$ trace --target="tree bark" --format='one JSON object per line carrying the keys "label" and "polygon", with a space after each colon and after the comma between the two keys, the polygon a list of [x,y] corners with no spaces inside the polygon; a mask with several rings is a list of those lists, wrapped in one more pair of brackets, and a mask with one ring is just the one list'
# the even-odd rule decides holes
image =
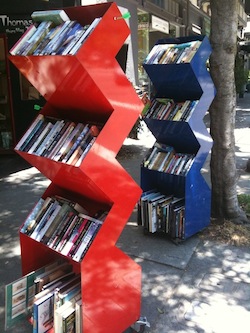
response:
{"label": "tree bark", "polygon": [[237,223],[248,222],[247,217],[240,207],[238,202],[237,193],[237,174],[235,154],[235,138],[234,134],[235,124],[236,100],[236,95],[234,71],[235,65],[235,57],[237,50],[237,25],[238,21],[237,14],[237,0],[211,0],[211,34],[210,38],[212,49],[213,50],[210,59],[210,67],[211,75],[215,85],[217,93],[209,111],[210,115],[210,131],[214,142],[211,154],[211,161],[210,165],[211,169],[212,197],[212,216],[219,219],[228,219]]}

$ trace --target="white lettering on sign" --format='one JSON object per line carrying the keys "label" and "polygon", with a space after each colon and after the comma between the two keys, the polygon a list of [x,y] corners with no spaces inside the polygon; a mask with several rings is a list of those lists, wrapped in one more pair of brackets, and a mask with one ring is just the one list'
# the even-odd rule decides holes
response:
{"label": "white lettering on sign", "polygon": [[24,26],[30,26],[28,25],[32,24],[32,20],[26,19],[10,19],[10,17],[6,15],[0,15],[0,21],[4,27],[16,27],[21,25]]}

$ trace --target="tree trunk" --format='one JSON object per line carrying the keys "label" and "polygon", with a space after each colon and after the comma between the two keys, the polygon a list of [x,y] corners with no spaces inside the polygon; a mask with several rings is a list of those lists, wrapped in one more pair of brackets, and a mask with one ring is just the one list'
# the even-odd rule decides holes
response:
{"label": "tree trunk", "polygon": [[228,219],[238,223],[247,222],[246,216],[239,205],[237,197],[237,175],[235,153],[235,139],[234,135],[235,123],[236,101],[236,94],[234,73],[235,63],[235,57],[237,49],[237,6],[238,0],[211,0],[211,34],[210,38],[211,44],[213,50],[210,59],[210,70],[217,92],[209,111],[210,115],[210,129],[214,144],[212,149],[211,158],[212,204],[212,216],[219,219]]}

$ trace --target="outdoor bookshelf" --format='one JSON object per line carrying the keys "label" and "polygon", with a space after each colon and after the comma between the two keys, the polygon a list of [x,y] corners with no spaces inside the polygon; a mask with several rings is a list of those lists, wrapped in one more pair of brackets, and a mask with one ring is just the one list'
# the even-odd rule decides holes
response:
{"label": "outdoor bookshelf", "polygon": [[69,7],[64,9],[70,20],[75,20],[83,26],[91,24],[95,18],[102,18],[75,55],[46,55],[42,56],[28,55],[10,55],[9,59],[34,86],[46,100],[46,104],[41,110],[38,117],[45,119],[65,120],[78,124],[89,124],[98,129],[98,134],[79,166],[74,165],[29,152],[17,145],[16,152],[34,166],[44,175],[51,180],[51,184],[41,197],[45,199],[49,196],[59,195],[84,207],[92,217],[100,210],[107,211],[107,216],[82,261],[78,262],[60,253],[20,231],[20,237],[22,268],[24,275],[64,256],[73,266],[75,272],[81,274],[83,329],[85,333],[100,332],[120,333],[137,321],[140,316],[141,288],[141,267],[116,247],[116,243],[141,194],[141,189],[117,161],[116,156],[128,134],[141,113],[142,103],[115,58],[130,32],[127,24],[115,3],[104,3],[102,4],[78,7]]}
{"label": "outdoor bookshelf", "polygon": [[[156,143],[148,153],[141,165],[141,185],[143,192],[139,205],[138,221],[143,225],[146,232],[159,232],[168,234],[172,238],[184,240],[198,232],[208,225],[210,221],[211,189],[201,173],[202,168],[212,146],[212,140],[205,126],[203,119],[214,97],[215,91],[207,66],[207,60],[211,52],[211,48],[207,37],[201,36],[192,36],[173,39],[162,39],[157,42],[145,60],[144,67],[152,83],[154,92],[150,101],[143,111],[143,118],[146,124],[156,139]],[[179,202],[173,205],[172,202],[178,198]]]}

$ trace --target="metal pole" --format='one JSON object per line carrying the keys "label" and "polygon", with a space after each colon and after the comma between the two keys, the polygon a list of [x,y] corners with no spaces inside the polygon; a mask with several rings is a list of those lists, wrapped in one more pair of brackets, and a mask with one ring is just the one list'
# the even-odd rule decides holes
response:
{"label": "metal pole", "polygon": [[190,25],[190,1],[188,0],[186,0],[186,25],[185,32],[186,36],[188,36],[190,32],[189,29],[190,31],[189,23]]}

